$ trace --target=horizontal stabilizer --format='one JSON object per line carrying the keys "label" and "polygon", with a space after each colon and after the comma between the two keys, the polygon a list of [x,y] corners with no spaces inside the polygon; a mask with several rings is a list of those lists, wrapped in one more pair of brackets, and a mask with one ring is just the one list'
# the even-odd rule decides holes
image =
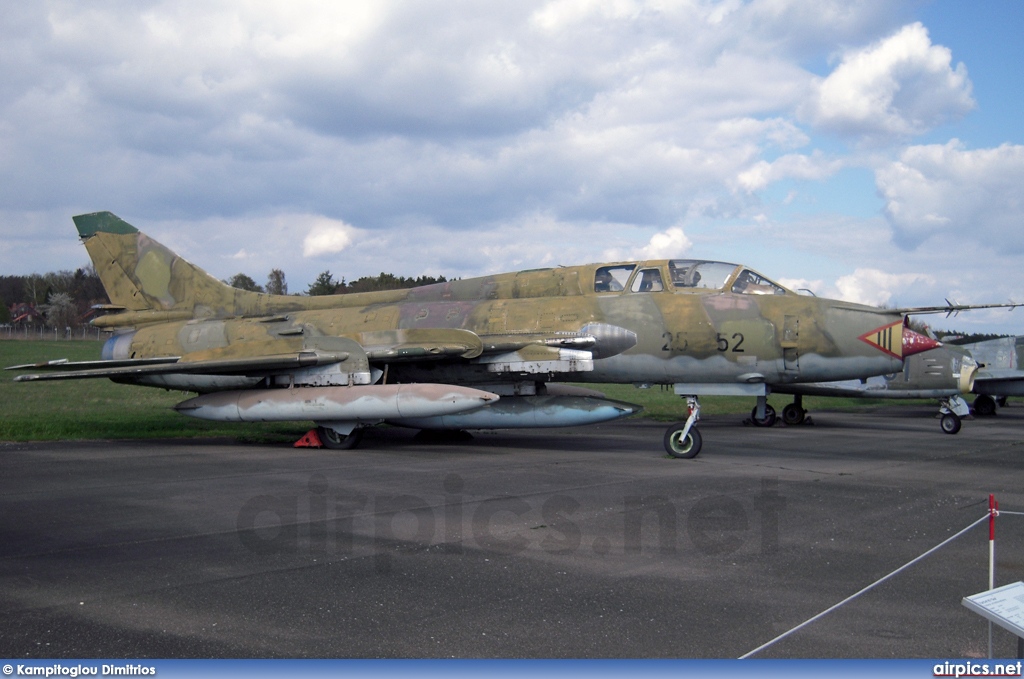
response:
{"label": "horizontal stabilizer", "polygon": [[[348,353],[326,354],[311,352],[300,352],[295,354],[272,355],[256,357],[192,361],[183,361],[177,358],[147,359],[136,361],[121,360],[88,362],[99,367],[62,372],[20,375],[13,380],[17,382],[101,378],[128,377],[177,374],[188,375],[248,375],[342,362],[348,358]],[[69,364],[57,367],[67,368]]]}
{"label": "horizontal stabilizer", "polygon": [[125,359],[121,360],[100,360],[76,362],[70,362],[66,359],[57,359],[40,363],[9,366],[4,369],[8,370],[45,370],[78,371],[91,370],[101,368],[105,369],[127,367],[135,367],[177,363],[181,357],[161,357],[157,358]]}

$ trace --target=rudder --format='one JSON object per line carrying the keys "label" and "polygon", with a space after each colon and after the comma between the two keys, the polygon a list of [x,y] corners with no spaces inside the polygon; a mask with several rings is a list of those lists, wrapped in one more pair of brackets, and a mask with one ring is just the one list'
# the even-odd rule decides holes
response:
{"label": "rudder", "polygon": [[257,301],[257,294],[237,290],[216,279],[110,212],[99,212],[72,217],[112,304],[133,311],[193,311],[204,317],[234,315],[238,301],[247,306]]}

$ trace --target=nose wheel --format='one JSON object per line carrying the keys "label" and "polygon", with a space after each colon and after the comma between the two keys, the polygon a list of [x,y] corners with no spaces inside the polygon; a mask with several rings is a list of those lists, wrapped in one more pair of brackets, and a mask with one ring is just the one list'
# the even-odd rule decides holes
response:
{"label": "nose wheel", "polygon": [[940,424],[942,431],[947,434],[956,434],[960,431],[962,424],[960,417],[953,413],[946,413],[941,417]]}
{"label": "nose wheel", "polygon": [[692,459],[698,455],[702,446],[702,437],[697,428],[692,426],[687,430],[686,423],[682,422],[674,425],[667,430],[664,437],[664,446],[670,456],[680,459]]}
{"label": "nose wheel", "polygon": [[692,459],[698,455],[702,446],[702,438],[695,425],[699,419],[700,411],[699,402],[695,396],[686,396],[688,417],[685,421],[674,424],[668,428],[664,436],[663,441],[666,451],[671,457],[679,459]]}

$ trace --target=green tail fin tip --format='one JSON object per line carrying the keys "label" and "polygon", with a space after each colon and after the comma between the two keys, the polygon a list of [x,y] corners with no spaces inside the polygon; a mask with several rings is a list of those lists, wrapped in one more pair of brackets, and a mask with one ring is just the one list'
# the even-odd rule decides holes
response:
{"label": "green tail fin tip", "polygon": [[99,232],[118,234],[129,234],[138,233],[137,229],[110,212],[99,212],[75,216],[73,220],[81,238],[88,238]]}

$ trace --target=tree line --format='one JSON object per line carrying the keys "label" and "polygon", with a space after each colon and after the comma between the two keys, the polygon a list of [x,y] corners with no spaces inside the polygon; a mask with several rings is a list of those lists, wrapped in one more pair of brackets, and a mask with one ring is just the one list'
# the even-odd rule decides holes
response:
{"label": "tree line", "polygon": [[108,297],[92,265],[72,271],[68,270],[23,276],[0,276],[0,324],[10,324],[19,315],[28,314],[30,325],[37,325],[41,322],[53,328],[76,327],[87,321],[92,305],[109,303]]}
{"label": "tree line", "polygon": [[[93,266],[89,265],[73,271],[65,270],[43,274],[0,276],[0,325],[8,324],[20,316],[27,315],[29,325],[42,323],[53,328],[77,327],[88,322],[94,305],[111,303]],[[373,277],[362,277],[347,283],[344,277],[337,281],[328,269],[322,273],[299,295],[326,295],[410,288],[446,281],[444,276],[405,277],[383,272]],[[287,281],[283,270],[275,268],[271,270],[264,285],[260,285],[246,273],[239,273],[224,282],[239,289],[281,295],[289,294]]]}
{"label": "tree line", "polygon": [[[396,276],[393,274],[381,272],[378,276],[362,277],[348,283],[343,276],[340,280],[335,280],[334,276],[328,269],[318,275],[313,283],[309,284],[304,294],[310,296],[341,294],[412,288],[447,281],[444,276],[435,277],[421,276],[416,278]],[[273,269],[268,276],[266,286],[261,286],[249,276],[243,273],[237,274],[225,282],[234,287],[249,291],[282,295],[288,294],[288,287],[284,273],[278,269]]]}

